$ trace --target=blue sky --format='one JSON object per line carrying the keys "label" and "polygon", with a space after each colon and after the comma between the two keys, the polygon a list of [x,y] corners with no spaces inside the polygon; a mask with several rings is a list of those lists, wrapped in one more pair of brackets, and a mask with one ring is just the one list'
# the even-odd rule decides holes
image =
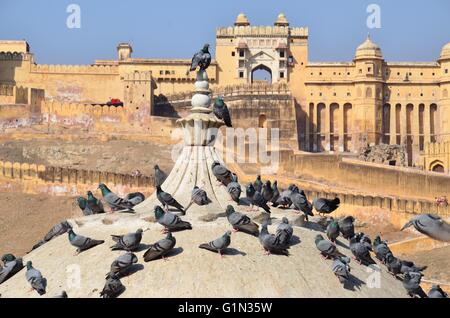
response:
{"label": "blue sky", "polygon": [[[352,59],[356,48],[364,39],[369,31],[374,41],[381,46],[385,59],[391,61],[436,61],[443,44],[450,42],[450,0],[368,0],[347,0],[343,1],[327,0],[302,1],[296,0],[230,0],[190,1],[184,0],[146,1],[130,0],[126,1],[108,0],[44,0],[36,1],[14,0],[0,0],[0,39],[27,39],[38,63],[59,64],[90,64],[96,59],[116,58],[116,45],[120,42],[131,42],[135,57],[170,58],[188,58],[206,42],[214,44],[216,27],[232,25],[238,12],[245,12],[252,25],[272,25],[278,13],[284,12],[292,26],[308,26],[310,31],[309,46],[309,61],[347,61]],[[381,29],[368,29],[366,25],[367,14],[366,9],[371,2],[381,6]],[[66,25],[67,14],[66,9],[71,2],[81,6],[81,29],[69,29]]]}

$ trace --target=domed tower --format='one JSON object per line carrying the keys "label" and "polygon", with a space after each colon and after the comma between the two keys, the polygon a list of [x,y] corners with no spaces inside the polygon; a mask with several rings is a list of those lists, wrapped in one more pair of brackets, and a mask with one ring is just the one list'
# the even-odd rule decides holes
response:
{"label": "domed tower", "polygon": [[240,13],[237,17],[235,22],[234,25],[237,26],[249,26],[250,24],[245,14],[244,13]]}
{"label": "domed tower", "polygon": [[276,26],[283,26],[288,27],[289,25],[289,24],[284,13],[280,13],[277,18],[277,19],[274,24]]}
{"label": "domed tower", "polygon": [[355,131],[359,132],[359,136],[355,136],[355,149],[359,149],[364,143],[375,144],[380,143],[382,136],[383,91],[383,73],[384,62],[382,53],[380,47],[370,39],[370,35],[356,50],[354,61],[356,74],[355,77],[355,89],[356,93],[355,102],[355,109],[353,126]]}
{"label": "domed tower", "polygon": [[450,43],[447,43],[442,49],[438,62],[440,65],[441,72],[440,87],[440,99],[438,107],[439,107],[440,118],[439,127],[441,137],[439,141],[450,141],[450,76]]}

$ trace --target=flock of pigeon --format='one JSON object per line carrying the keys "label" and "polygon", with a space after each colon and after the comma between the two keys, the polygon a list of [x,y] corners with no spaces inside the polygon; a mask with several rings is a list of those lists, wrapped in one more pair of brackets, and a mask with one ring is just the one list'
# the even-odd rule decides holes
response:
{"label": "flock of pigeon", "polygon": [[[212,172],[220,185],[226,187],[231,199],[238,204],[250,205],[249,209],[262,208],[265,217],[260,230],[258,225],[245,214],[238,212],[229,204],[226,209],[225,215],[233,230],[249,234],[258,238],[260,243],[267,254],[279,254],[288,256],[293,234],[293,229],[287,218],[283,217],[274,234],[269,233],[268,226],[270,219],[270,206],[277,207],[292,208],[302,213],[305,220],[314,215],[313,209],[323,215],[332,213],[340,206],[339,198],[332,199],[316,198],[310,204],[305,193],[292,183],[286,190],[280,192],[276,181],[262,181],[260,176],[246,186],[246,198],[241,198],[241,186],[236,175],[216,160],[212,165]],[[441,298],[449,296],[437,285],[433,286],[427,296],[420,286],[422,272],[426,267],[420,267],[409,261],[399,259],[393,255],[387,243],[378,236],[372,241],[365,233],[355,233],[354,217],[348,216],[338,220],[331,217],[327,219],[326,233],[327,239],[319,234],[315,237],[315,245],[322,256],[333,261],[331,265],[332,271],[344,286],[351,281],[350,268],[350,259],[340,252],[336,245],[336,240],[340,235],[349,242],[349,247],[355,260],[360,264],[368,266],[375,263],[370,252],[374,253],[377,259],[384,264],[392,275],[402,280],[404,288],[411,297],[432,297]],[[150,245],[144,256],[145,263],[164,257],[177,245],[173,232],[192,229],[191,223],[181,220],[179,215],[169,211],[169,205],[184,215],[191,204],[206,205],[210,202],[206,192],[197,186],[193,189],[189,205],[185,208],[169,193],[163,191],[161,187],[167,175],[155,164],[155,177],[156,195],[161,204],[154,207],[155,220],[163,226],[166,237]],[[115,243],[110,250],[123,250],[127,252],[113,261],[107,274],[105,285],[99,296],[106,298],[118,297],[126,288],[119,279],[128,274],[134,264],[138,263],[138,257],[132,252],[139,249],[144,230],[139,229],[135,232],[122,235],[112,235],[112,239]],[[44,238],[32,248],[35,249],[63,233],[67,233],[70,244],[75,247],[77,254],[104,243],[104,240],[98,240],[76,234],[68,222],[63,221],[52,228]],[[406,224],[402,230],[412,225],[421,232],[435,239],[449,241],[449,225],[436,215],[424,214],[416,217]],[[134,213],[133,206],[143,201],[146,197],[141,193],[132,193],[123,198],[114,193],[104,184],[99,184],[103,200],[112,211],[126,213]],[[26,278],[33,290],[42,295],[46,293],[46,280],[38,269],[29,260],[26,264]],[[5,267],[0,266],[0,285],[23,268],[22,259],[6,254],[2,258]],[[80,197],[76,200],[84,215],[104,213],[103,203],[88,190],[87,198]],[[222,256],[231,243],[231,231],[227,231],[220,237],[210,242],[201,244],[199,248],[215,252]],[[67,297],[67,293],[63,291],[57,298]]]}

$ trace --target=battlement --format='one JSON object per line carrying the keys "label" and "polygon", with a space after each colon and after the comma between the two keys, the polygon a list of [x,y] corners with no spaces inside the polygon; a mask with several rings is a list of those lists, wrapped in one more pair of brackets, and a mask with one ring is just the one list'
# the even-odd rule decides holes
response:
{"label": "battlement", "polygon": [[21,52],[13,51],[0,51],[0,61],[15,61],[30,60],[31,56],[31,54]]}
{"label": "battlement", "polygon": [[297,27],[291,28],[287,26],[237,26],[231,27],[221,27],[216,29],[216,38],[225,37],[289,37],[287,36],[296,37],[308,37],[308,27]]}
{"label": "battlement", "polygon": [[128,73],[123,75],[123,80],[126,81],[151,81],[152,79],[152,72],[150,71],[146,71],[148,72],[138,72]]}
{"label": "battlement", "polygon": [[71,116],[88,115],[88,114],[96,116],[123,116],[125,113],[124,107],[120,106],[119,107],[113,106],[102,105],[98,105],[79,103],[64,103],[57,101],[50,101],[46,100],[42,106],[42,112],[45,114],[54,115]]}
{"label": "battlement", "polygon": [[104,65],[100,64],[96,65],[59,65],[49,64],[51,65],[45,64],[31,64],[31,73],[55,73],[78,74],[94,74],[92,75],[101,74],[111,74],[115,75],[119,74],[119,70],[117,65]]}

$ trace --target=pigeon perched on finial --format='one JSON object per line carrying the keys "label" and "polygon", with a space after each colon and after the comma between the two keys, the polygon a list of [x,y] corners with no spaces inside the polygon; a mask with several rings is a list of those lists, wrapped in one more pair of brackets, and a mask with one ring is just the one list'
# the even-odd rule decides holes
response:
{"label": "pigeon perched on finial", "polygon": [[289,220],[285,217],[283,217],[281,222],[278,226],[276,231],[276,235],[280,240],[281,243],[287,245],[289,244],[293,235],[293,229],[291,225],[289,224]]}
{"label": "pigeon perched on finial", "polygon": [[213,107],[213,112],[215,116],[219,119],[223,120],[226,126],[228,127],[232,127],[232,124],[230,114],[227,106],[222,96],[220,96],[215,99]]}
{"label": "pigeon perched on finial", "polygon": [[331,218],[331,220],[327,227],[326,233],[328,238],[331,242],[335,243],[338,236],[339,236],[340,230],[338,222],[333,219],[335,218]]}
{"label": "pigeon perched on finial", "polygon": [[289,256],[289,245],[282,242],[281,242],[280,238],[275,235],[268,232],[268,226],[267,222],[264,222],[261,229],[259,236],[259,240],[264,249],[267,253],[268,256],[271,253],[285,255],[285,256]]}
{"label": "pigeon perched on finial", "polygon": [[154,209],[155,217],[158,223],[164,226],[164,232],[170,231],[171,232],[186,230],[188,230],[192,229],[192,227],[190,223],[182,220],[181,219],[180,217],[174,214],[169,212],[165,212],[160,206],[156,205]]}
{"label": "pigeon perched on finial", "polygon": [[76,254],[78,254],[84,251],[96,246],[104,243],[104,240],[97,240],[87,237],[80,235],[78,235],[71,229],[68,230],[68,235],[69,241],[71,245],[77,248],[76,250]]}
{"label": "pigeon perched on finial", "polygon": [[117,275],[110,275],[106,280],[103,290],[100,293],[100,297],[105,298],[115,298],[117,297],[124,292],[126,288],[125,287],[121,282]]}
{"label": "pigeon perched on finial", "polygon": [[246,187],[246,196],[250,201],[252,206],[260,207],[266,212],[271,214],[270,209],[260,192],[256,191],[253,185],[254,184],[249,183]]}
{"label": "pigeon perched on finial", "polygon": [[232,200],[238,204],[239,204],[240,201],[239,201],[242,190],[240,185],[238,182],[238,178],[236,174],[232,173],[232,182],[230,182],[227,186],[227,190],[230,195]]}
{"label": "pigeon perched on finial", "polygon": [[338,257],[344,257],[345,255],[338,251],[337,246],[332,243],[329,241],[324,239],[323,235],[318,234],[315,238],[315,244],[317,248],[320,252],[322,256],[326,259],[330,258],[334,259]]}
{"label": "pigeon perched on finial", "polygon": [[26,277],[27,281],[31,284],[32,289],[33,289],[38,292],[39,295],[42,295],[46,293],[46,279],[42,276],[41,272],[33,267],[31,261],[28,261],[26,264],[27,269],[26,273]]}
{"label": "pigeon perched on finial", "polygon": [[252,221],[249,217],[241,213],[234,210],[233,206],[229,205],[228,205],[226,209],[226,213],[227,219],[235,231],[241,231],[248,234],[255,236],[259,236],[259,228],[257,224]]}
{"label": "pigeon perched on finial", "polygon": [[223,255],[222,252],[230,245],[231,241],[231,231],[228,231],[220,237],[208,243],[204,243],[200,245],[199,244],[199,248],[219,253],[219,254],[222,259]]}
{"label": "pigeon perched on finial", "polygon": [[229,183],[233,181],[233,177],[231,171],[229,170],[218,161],[214,161],[211,167],[213,174],[216,178],[218,182],[227,187]]}
{"label": "pigeon perched on finial", "polygon": [[339,207],[340,201],[339,197],[332,200],[330,200],[323,198],[315,198],[312,203],[314,207],[319,214],[329,214],[336,210]]}
{"label": "pigeon perched on finial", "polygon": [[410,297],[417,298],[415,297],[423,298],[427,298],[427,296],[423,290],[420,285],[422,274],[420,273],[413,272],[409,272],[404,275],[403,280],[403,287],[406,289],[407,293]]}
{"label": "pigeon perched on finial", "polygon": [[111,191],[104,183],[100,183],[98,187],[101,191],[103,198],[108,205],[110,207],[112,211],[118,211],[125,210],[122,212],[133,212],[135,211],[131,208],[135,205],[133,203],[122,198],[121,198],[116,194]]}
{"label": "pigeon perched on finial", "polygon": [[450,224],[446,222],[440,217],[436,215],[432,214],[422,214],[413,218],[402,227],[401,231],[413,225],[415,229],[421,233],[433,239],[446,242],[450,242]]}
{"label": "pigeon perched on finial", "polygon": [[123,235],[111,235],[113,240],[116,244],[112,246],[111,245],[111,250],[119,250],[134,251],[139,248],[142,237],[143,229],[139,229],[135,232],[130,233]]}
{"label": "pigeon perched on finial", "polygon": [[182,213],[182,215],[185,215],[185,210],[183,206],[177,201],[173,198],[171,194],[166,192],[162,190],[161,186],[157,186],[157,197],[160,202],[168,213],[169,209],[169,205],[174,207]]}
{"label": "pigeon perched on finial", "polygon": [[332,266],[332,270],[333,272],[339,280],[341,284],[345,285],[350,278],[350,268],[349,264],[350,262],[350,258],[346,257],[338,257],[333,261]]}
{"label": "pigeon perched on finial", "polygon": [[110,267],[110,272],[106,275],[106,279],[110,277],[115,276],[119,277],[125,275],[130,270],[133,265],[134,264],[138,262],[138,258],[137,257],[134,253],[128,252],[126,253],[121,255],[113,261]]}
{"label": "pigeon perched on finial", "polygon": [[194,54],[193,58],[192,58],[190,67],[186,73],[188,76],[189,72],[194,71],[199,67],[201,71],[202,71],[206,70],[209,66],[211,62],[211,55],[209,51],[209,45],[207,42],[200,51]]}
{"label": "pigeon perched on finial", "polygon": [[155,165],[154,168],[154,175],[155,187],[160,186],[163,184],[167,177],[166,173],[161,170],[158,165]]}
{"label": "pigeon perched on finial", "polygon": [[432,286],[428,293],[428,298],[448,298],[448,294],[442,290],[442,288],[438,285],[432,285]]}
{"label": "pigeon perched on finial", "polygon": [[24,267],[21,258],[17,258],[12,254],[6,254],[2,256],[2,261],[4,265],[4,267],[0,267],[0,284],[7,280],[18,272]]}
{"label": "pigeon perched on finial", "polygon": [[176,240],[174,236],[173,236],[171,232],[168,232],[166,238],[162,239],[151,245],[148,249],[144,254],[144,261],[147,262],[154,260],[160,257],[164,260],[165,260],[165,255],[173,249],[176,244]]}

